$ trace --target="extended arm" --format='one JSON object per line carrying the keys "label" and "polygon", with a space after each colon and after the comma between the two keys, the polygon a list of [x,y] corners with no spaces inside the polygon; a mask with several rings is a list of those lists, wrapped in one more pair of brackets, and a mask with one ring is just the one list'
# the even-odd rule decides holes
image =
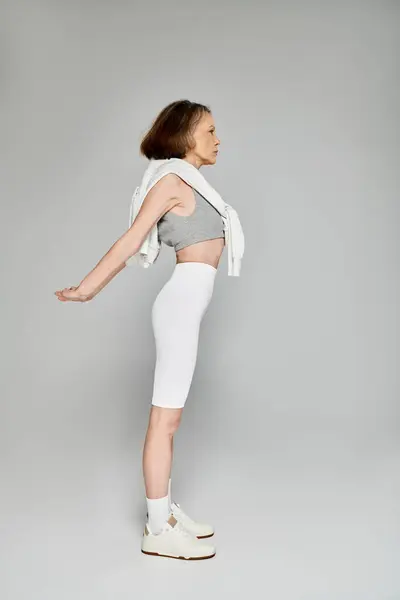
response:
{"label": "extended arm", "polygon": [[179,192],[180,180],[175,174],[167,174],[147,194],[133,224],[113,245],[93,269],[80,283],[77,290],[81,296],[87,299],[91,299],[101,291],[125,266],[126,260],[137,253],[146,237],[152,228],[166,212],[179,203]]}

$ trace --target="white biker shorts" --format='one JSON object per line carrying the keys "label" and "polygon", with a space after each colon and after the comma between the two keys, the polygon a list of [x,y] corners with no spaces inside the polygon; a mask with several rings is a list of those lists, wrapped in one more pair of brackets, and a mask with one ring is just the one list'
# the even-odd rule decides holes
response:
{"label": "white biker shorts", "polygon": [[154,375],[154,383],[152,401],[152,405],[168,408],[182,408],[185,404],[191,384],[196,364],[200,324],[211,300],[217,269],[207,263],[197,262],[184,262],[176,264],[172,275],[157,295],[152,308],[152,322],[156,348],[156,361]]}

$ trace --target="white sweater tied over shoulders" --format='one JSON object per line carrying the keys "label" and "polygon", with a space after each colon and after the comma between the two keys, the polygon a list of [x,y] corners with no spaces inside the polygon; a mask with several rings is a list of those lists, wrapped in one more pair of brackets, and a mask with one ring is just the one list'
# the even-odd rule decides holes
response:
{"label": "white sweater tied over shoulders", "polygon": [[[195,189],[209,201],[220,214],[222,218],[225,237],[225,243],[228,247],[228,276],[239,276],[245,247],[243,230],[237,212],[228,204],[224,201],[218,193],[207,181],[197,168],[183,159],[172,158],[170,159],[151,159],[145,171],[140,185],[136,187],[131,200],[129,220],[129,227],[132,225],[148,192],[165,174],[174,173]],[[137,264],[145,268],[155,263],[161,248],[158,232],[158,227],[156,223],[152,228],[143,242],[138,252],[126,261],[126,265]]]}

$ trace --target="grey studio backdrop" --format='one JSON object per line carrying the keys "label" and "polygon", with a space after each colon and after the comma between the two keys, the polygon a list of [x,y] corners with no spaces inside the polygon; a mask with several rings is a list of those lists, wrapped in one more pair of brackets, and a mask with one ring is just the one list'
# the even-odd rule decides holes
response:
{"label": "grey studio backdrop", "polygon": [[[179,2],[1,2],[2,302],[0,589],[1,600],[123,600],[133,598],[270,598],[274,600],[399,600],[399,413],[398,409],[399,271],[399,2]],[[240,278],[228,277],[225,252],[216,279],[214,296],[202,324],[196,370],[180,428],[176,436],[172,495],[192,517],[215,525],[216,558],[208,561],[188,562],[146,557],[139,550],[145,515],[141,459],[151,397],[155,353],[150,314],[153,300],[174,269],[174,251],[164,246],[155,266],[126,268],[89,304],[59,303],[53,291],[78,284],[128,227],[130,198],[147,162],[137,153],[141,137],[162,106],[181,97],[211,105],[221,143],[217,165],[202,172],[239,213],[247,241]]]}

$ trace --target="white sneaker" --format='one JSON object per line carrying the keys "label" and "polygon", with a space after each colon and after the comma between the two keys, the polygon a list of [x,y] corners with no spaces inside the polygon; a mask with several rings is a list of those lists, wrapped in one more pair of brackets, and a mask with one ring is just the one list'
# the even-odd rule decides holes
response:
{"label": "white sneaker", "polygon": [[187,530],[200,539],[211,537],[214,535],[214,530],[212,526],[208,524],[199,523],[190,518],[182,509],[178,503],[172,502],[171,507],[172,513],[175,517]]}
{"label": "white sneaker", "polygon": [[156,534],[151,533],[147,523],[144,530],[141,547],[141,551],[146,554],[188,560],[192,560],[207,559],[212,557],[216,554],[216,550],[214,546],[199,541],[196,536],[190,532],[171,514],[160,533]]}

